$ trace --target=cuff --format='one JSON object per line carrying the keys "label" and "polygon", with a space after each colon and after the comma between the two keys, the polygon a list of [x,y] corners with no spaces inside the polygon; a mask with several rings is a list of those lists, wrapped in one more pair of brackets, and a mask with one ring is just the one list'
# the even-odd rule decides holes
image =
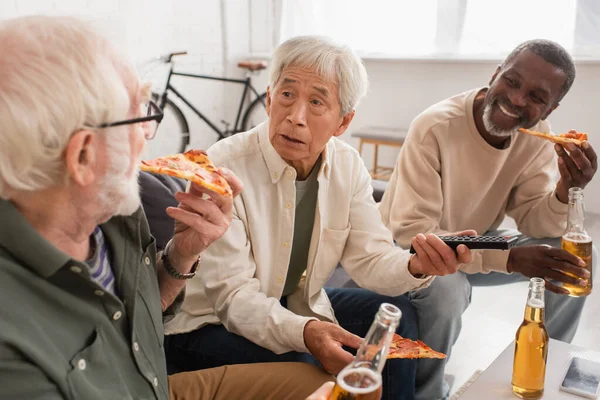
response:
{"label": "cuff", "polygon": [[293,348],[298,352],[310,353],[309,349],[306,346],[304,339],[304,329],[306,325],[309,321],[318,321],[318,318],[304,317],[299,318],[291,324],[288,324],[289,328],[290,336],[292,343]]}
{"label": "cuff", "polygon": [[163,324],[167,323],[174,318],[176,314],[180,311],[182,305],[185,298],[186,291],[186,287],[184,286],[180,293],[177,296],[171,305],[164,311],[162,315],[163,319]]}
{"label": "cuff", "polygon": [[409,270],[410,261],[412,258],[411,256],[406,264],[406,267],[401,270],[401,280],[410,286],[415,288],[412,290],[421,289],[427,287],[431,282],[434,278],[433,276],[425,275],[420,278],[415,277]]}
{"label": "cuff", "polygon": [[484,273],[495,272],[501,272],[506,274],[510,273],[507,270],[507,264],[510,250],[486,250],[482,252],[482,262]]}
{"label": "cuff", "polygon": [[568,204],[563,203],[558,199],[556,194],[556,190],[554,190],[550,195],[549,202],[549,206],[550,210],[556,214],[563,216],[566,216],[568,212]]}

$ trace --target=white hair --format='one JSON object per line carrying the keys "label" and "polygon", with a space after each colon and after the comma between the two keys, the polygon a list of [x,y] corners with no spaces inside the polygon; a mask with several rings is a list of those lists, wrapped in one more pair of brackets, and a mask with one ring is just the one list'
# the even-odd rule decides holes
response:
{"label": "white hair", "polygon": [[107,41],[95,32],[83,21],[74,18],[33,16],[0,22],[0,120],[0,198],[8,199],[12,190],[31,191],[41,190],[63,183],[67,177],[63,152],[72,134],[86,126],[92,127],[126,118],[130,104],[129,94],[125,85],[125,76],[133,70],[125,63],[120,61]]}
{"label": "white hair", "polygon": [[347,46],[336,43],[326,37],[314,36],[299,36],[290,39],[280,45],[275,51],[272,57],[269,80],[270,87],[274,89],[285,67],[294,66],[311,69],[324,79],[334,81],[338,86],[338,94],[342,116],[355,109],[360,99],[366,94],[368,86],[368,76],[363,62],[354,51]]}

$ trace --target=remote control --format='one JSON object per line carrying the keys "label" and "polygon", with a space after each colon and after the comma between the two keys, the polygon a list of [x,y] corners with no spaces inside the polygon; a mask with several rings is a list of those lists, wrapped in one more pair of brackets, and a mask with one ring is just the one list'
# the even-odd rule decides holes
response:
{"label": "remote control", "polygon": [[[518,239],[518,236],[444,236],[439,236],[440,239],[455,251],[459,244],[463,244],[470,249],[483,249],[504,250],[508,250],[514,246]],[[410,253],[416,253],[412,245],[410,248]]]}

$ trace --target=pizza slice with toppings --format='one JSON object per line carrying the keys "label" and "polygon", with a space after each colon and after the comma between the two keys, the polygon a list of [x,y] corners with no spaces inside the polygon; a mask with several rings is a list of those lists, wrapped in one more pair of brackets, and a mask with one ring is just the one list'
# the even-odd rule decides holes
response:
{"label": "pizza slice with toppings", "polygon": [[153,160],[142,160],[140,167],[141,170],[153,173],[173,176],[191,181],[218,194],[226,196],[231,196],[232,192],[230,187],[226,180],[219,174],[216,167],[208,157],[206,152],[201,150],[190,150],[182,154],[178,154],[159,157]]}
{"label": "pizza slice with toppings", "polygon": [[588,136],[587,133],[578,132],[575,130],[571,130],[567,133],[556,135],[549,133],[544,133],[522,128],[520,128],[519,131],[526,134],[538,137],[555,143],[562,144],[573,143],[580,146],[583,142],[588,140]]}

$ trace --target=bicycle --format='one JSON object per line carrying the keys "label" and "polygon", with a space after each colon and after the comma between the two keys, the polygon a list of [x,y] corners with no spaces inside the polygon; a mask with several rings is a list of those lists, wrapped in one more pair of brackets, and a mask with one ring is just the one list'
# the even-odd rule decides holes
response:
{"label": "bicycle", "polygon": [[[238,63],[238,67],[247,69],[245,79],[237,79],[175,71],[172,57],[186,55],[187,51],[175,52],[159,57],[156,61],[169,65],[165,88],[162,93],[153,93],[152,98],[165,113],[165,120],[159,127],[158,135],[165,134],[169,137],[178,135],[177,152],[184,152],[190,143],[190,132],[187,120],[180,107],[169,98],[170,92],[188,107],[214,131],[216,132],[220,140],[239,132],[247,131],[266,119],[266,93],[260,93],[252,86],[251,75],[267,68],[267,63],[263,61],[243,61]],[[198,109],[182,94],[171,83],[171,76],[179,76],[200,79],[206,79],[245,85],[240,101],[235,122],[233,129],[229,129],[230,124],[225,121],[220,121],[225,124],[225,129],[221,129]],[[250,93],[253,93],[255,97],[245,109],[244,106]],[[164,132],[168,129],[173,129],[177,132]]]}

